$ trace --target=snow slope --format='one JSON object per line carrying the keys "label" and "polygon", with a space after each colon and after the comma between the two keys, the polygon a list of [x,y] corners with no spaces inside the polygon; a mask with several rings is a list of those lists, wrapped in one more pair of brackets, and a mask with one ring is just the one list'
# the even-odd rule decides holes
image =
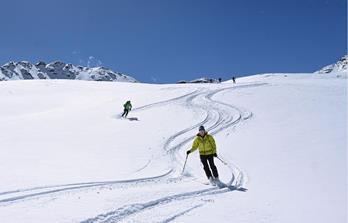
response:
{"label": "snow slope", "polygon": [[[40,80],[0,82],[0,149],[1,153],[0,172],[0,222],[290,222],[347,222],[347,196],[347,89],[346,80],[332,73],[323,75],[303,74],[280,74],[258,75],[237,79],[237,85],[227,82],[220,84],[157,85],[130,83],[88,82],[69,80]],[[189,155],[184,175],[182,171],[186,154],[198,129],[202,124],[215,136],[219,156],[227,165],[215,159],[222,181],[232,186],[221,189],[207,185],[197,152]],[[127,100],[131,100],[134,108],[129,115],[129,119],[121,119],[122,105]]]}

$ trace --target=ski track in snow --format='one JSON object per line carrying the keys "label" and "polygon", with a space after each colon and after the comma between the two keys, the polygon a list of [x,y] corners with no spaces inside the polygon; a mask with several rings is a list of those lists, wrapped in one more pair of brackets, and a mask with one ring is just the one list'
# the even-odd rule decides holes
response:
{"label": "ski track in snow", "polygon": [[[37,187],[31,188],[0,192],[0,206],[14,205],[18,202],[25,201],[32,199],[36,200],[42,197],[54,194],[59,197],[65,193],[73,191],[78,192],[85,189],[91,188],[102,189],[103,186],[115,186],[120,185],[129,187],[136,186],[150,186],[154,184],[169,183],[176,183],[184,178],[191,178],[193,182],[195,177],[181,176],[182,159],[177,151],[186,144],[192,141],[195,136],[196,130],[200,125],[205,125],[210,134],[214,135],[226,129],[252,117],[252,113],[232,105],[214,100],[213,96],[223,91],[234,90],[240,88],[258,87],[266,84],[260,83],[229,87],[215,90],[210,90],[202,88],[182,96],[159,102],[154,103],[133,109],[133,111],[141,111],[152,108],[156,106],[164,106],[168,104],[176,103],[183,104],[190,109],[198,112],[204,115],[203,120],[195,124],[188,128],[182,130],[173,135],[164,143],[163,148],[170,157],[172,162],[170,170],[158,176],[137,179],[79,183]],[[231,162],[227,162],[227,166],[231,172],[231,179],[226,183],[227,187],[220,189],[216,187],[167,196],[143,203],[137,203],[125,205],[114,210],[83,221],[81,222],[117,222],[128,217],[146,210],[154,209],[173,202],[177,202],[190,199],[194,202],[194,198],[224,193],[236,190],[240,190],[244,182],[244,175],[240,168]],[[169,222],[191,211],[204,205],[204,204],[192,202],[191,207],[166,219],[160,222]],[[151,161],[138,171],[145,169]]]}
{"label": "ski track in snow", "polygon": [[[0,206],[6,203],[39,196],[43,195],[47,195],[53,193],[61,192],[65,191],[76,190],[85,188],[102,186],[114,184],[125,183],[130,183],[135,181],[139,182],[143,182],[163,177],[169,174],[171,170],[163,175],[156,176],[151,178],[138,179],[121,181],[112,181],[92,182],[88,182],[72,184],[53,185],[47,186],[36,187],[23,189],[19,189],[10,191],[0,192]],[[133,113],[135,111],[148,109],[157,106],[161,106],[172,103],[181,99],[189,96],[195,94],[197,90],[190,93],[174,98],[167,100],[154,103],[132,109]],[[152,161],[150,160],[144,167],[138,170],[139,171],[145,168]]]}

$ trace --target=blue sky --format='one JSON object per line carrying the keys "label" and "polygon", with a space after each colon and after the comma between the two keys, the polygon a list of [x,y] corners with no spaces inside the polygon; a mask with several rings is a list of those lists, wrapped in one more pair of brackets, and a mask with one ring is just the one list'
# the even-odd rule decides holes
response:
{"label": "blue sky", "polygon": [[184,79],[189,80],[204,76],[229,79],[233,76],[239,76],[270,72],[312,72],[327,64],[335,62],[347,52],[347,0],[34,0],[28,1],[10,0],[2,0],[0,18],[0,65],[10,61],[26,60],[35,63],[40,60],[48,62],[56,60],[86,66],[104,66],[132,76],[142,82],[170,83]]}

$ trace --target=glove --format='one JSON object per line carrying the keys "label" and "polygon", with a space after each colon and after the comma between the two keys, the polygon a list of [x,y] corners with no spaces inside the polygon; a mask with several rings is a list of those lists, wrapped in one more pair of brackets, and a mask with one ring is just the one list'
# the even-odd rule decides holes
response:
{"label": "glove", "polygon": [[215,153],[212,155],[215,157],[217,157],[217,154]]}
{"label": "glove", "polygon": [[192,152],[189,150],[185,153],[188,155]]}

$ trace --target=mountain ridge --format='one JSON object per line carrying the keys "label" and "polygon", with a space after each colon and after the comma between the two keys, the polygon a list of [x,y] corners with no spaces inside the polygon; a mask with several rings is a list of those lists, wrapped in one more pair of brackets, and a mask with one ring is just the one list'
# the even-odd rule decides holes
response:
{"label": "mountain ridge", "polygon": [[21,61],[17,62],[11,61],[1,66],[0,67],[0,81],[17,80],[42,79],[65,79],[78,80],[101,81],[131,82],[138,82],[136,79],[128,75],[119,72],[115,72],[108,68],[104,67],[86,67],[82,66],[74,65],[70,63],[66,63],[59,61],[55,61],[48,63],[41,61],[35,64],[33,64],[27,61]]}
{"label": "mountain ridge", "polygon": [[348,55],[345,55],[335,63],[328,65],[313,73],[325,74],[324,73],[338,72],[342,72],[347,71],[348,67]]}

